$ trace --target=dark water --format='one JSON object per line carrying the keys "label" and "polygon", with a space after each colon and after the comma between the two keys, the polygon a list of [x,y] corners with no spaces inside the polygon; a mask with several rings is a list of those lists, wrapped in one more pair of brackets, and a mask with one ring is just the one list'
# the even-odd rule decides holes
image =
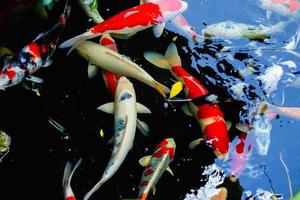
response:
{"label": "dark water", "polygon": [[[41,96],[37,96],[34,92],[26,90],[19,85],[0,92],[1,112],[0,127],[11,136],[12,142],[9,153],[0,165],[1,180],[0,199],[63,199],[61,183],[65,164],[68,160],[75,164],[79,158],[83,159],[82,165],[75,173],[72,182],[73,191],[78,199],[82,199],[83,195],[99,180],[111,155],[112,145],[107,144],[113,133],[113,116],[95,110],[98,106],[113,100],[108,92],[100,75],[93,79],[87,78],[87,63],[74,52],[67,56],[65,50],[57,49],[53,56],[53,63],[50,67],[38,70],[35,75],[44,79],[44,83],[40,85],[41,89]],[[156,91],[141,83],[131,79],[136,90],[137,100],[152,110],[152,115],[142,115],[138,117],[149,124],[151,137],[146,138],[137,131],[133,149],[129,153],[117,173],[94,194],[92,199],[105,199],[133,198],[137,196],[139,183],[143,169],[137,162],[140,158],[151,153],[158,142],[164,138],[171,137],[175,139],[177,145],[175,158],[171,165],[175,176],[165,173],[156,185],[157,191],[153,199],[182,199],[192,188],[196,189],[205,184],[201,180],[204,166],[214,163],[216,159],[210,147],[202,143],[194,151],[188,148],[188,143],[202,135],[196,120],[184,115],[179,105],[164,107],[165,101]],[[170,87],[173,82],[170,73],[154,67],[143,58],[143,51],[153,51],[164,52],[174,36],[178,36],[176,43],[186,70],[204,84],[210,91],[223,96],[230,96],[225,86],[243,81],[238,75],[235,65],[245,66],[252,58],[264,66],[270,64],[265,57],[256,58],[254,53],[237,50],[231,53],[236,60],[228,60],[226,56],[217,58],[215,54],[229,44],[225,41],[208,41],[194,44],[186,38],[171,31],[166,30],[162,37],[158,39],[153,36],[152,30],[145,30],[128,40],[116,40],[120,53],[129,57],[142,67],[158,81]],[[277,193],[281,193],[288,198],[288,191],[286,177],[278,156],[278,151],[283,153],[290,169],[294,192],[300,188],[300,177],[298,164],[300,160],[298,141],[299,125],[290,119],[281,117],[273,123],[271,146],[267,156],[254,155],[250,161],[261,173],[257,178],[250,177],[247,170],[241,177],[241,182],[232,183],[226,178],[223,184],[229,190],[228,199],[241,199],[243,188],[254,192],[258,188],[272,190],[268,180],[259,166],[263,163]],[[25,13],[19,20],[4,27],[1,31],[1,42],[15,52],[34,39],[36,35],[52,26],[63,9],[64,2],[56,4],[50,12],[48,21],[41,20],[32,12]],[[72,8],[71,14],[64,32],[60,38],[60,42],[81,33],[93,25],[87,18],[75,1],[70,1]],[[195,1],[189,1],[190,8],[186,16],[192,25],[201,30],[202,22],[215,23],[224,18],[221,12],[210,19],[206,13],[214,6],[204,1],[200,4]],[[99,12],[105,18],[138,4],[138,1],[119,1],[99,1]],[[229,104],[220,104],[226,118],[234,123],[240,120],[241,108],[245,104],[233,103]],[[296,90],[288,88],[285,92],[285,106],[298,106],[300,98]],[[48,117],[53,118],[64,126],[70,138],[64,136],[48,123]],[[263,96],[263,91],[258,89],[250,90],[248,97]],[[231,141],[236,137],[237,133],[234,129],[229,132]],[[198,17],[196,7],[205,5]],[[104,139],[99,134],[100,128],[104,130]],[[218,11],[222,6],[228,9],[228,5],[218,4]],[[237,2],[233,0],[234,9],[238,9]],[[226,164],[218,163],[226,171]],[[274,98],[275,103],[280,102],[281,98]],[[259,88],[259,84],[254,82],[254,87]],[[219,80],[218,84],[211,80]],[[237,14],[230,17],[235,19]],[[295,62],[299,61],[292,57]]]}

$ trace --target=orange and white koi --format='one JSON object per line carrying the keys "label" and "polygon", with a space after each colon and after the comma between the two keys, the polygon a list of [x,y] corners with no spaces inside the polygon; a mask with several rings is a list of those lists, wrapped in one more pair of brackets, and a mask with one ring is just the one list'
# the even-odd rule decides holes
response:
{"label": "orange and white koi", "polygon": [[[184,108],[185,113],[195,118],[200,126],[204,137],[206,141],[210,141],[216,155],[217,156],[223,159],[225,159],[228,152],[229,145],[228,130],[223,114],[219,106],[210,104],[204,104],[197,106],[191,102],[189,102],[187,107]],[[181,64],[181,60],[178,54],[175,44],[171,43],[166,51],[165,55],[153,52],[145,52],[144,57],[150,62],[158,67],[165,69],[169,69],[172,74],[176,79],[184,84],[184,90],[187,97],[192,99],[203,96],[207,95],[208,93],[207,89],[196,79],[184,70]],[[192,143],[191,147],[192,147],[197,143]]]}
{"label": "orange and white koi", "polygon": [[232,157],[230,161],[230,180],[234,182],[236,181],[238,177],[242,174],[246,166],[247,162],[248,161],[252,151],[253,142],[251,137],[246,133],[245,132],[241,132],[240,135],[239,134],[235,147],[234,145],[233,153]]}
{"label": "orange and white koi", "polygon": [[154,152],[152,155],[143,157],[140,161],[139,161],[142,166],[146,167],[144,171],[140,182],[139,189],[138,200],[145,200],[149,197],[149,193],[151,192],[155,193],[155,186],[158,181],[162,175],[165,171],[166,170],[170,172],[173,176],[173,173],[169,167],[169,164],[172,162],[175,155],[176,144],[173,138],[166,138],[168,139],[164,139],[155,147]]}
{"label": "orange and white koi", "polygon": [[4,89],[16,85],[25,79],[40,83],[44,81],[37,77],[32,76],[33,73],[42,67],[48,67],[52,62],[50,59],[54,52],[60,35],[65,27],[66,21],[71,11],[71,7],[66,5],[64,11],[58,20],[57,24],[53,26],[50,30],[39,34],[31,43],[22,48],[20,52],[15,56],[11,59],[7,60],[0,72],[0,89]]}
{"label": "orange and white koi", "polygon": [[63,178],[62,185],[63,189],[64,197],[65,200],[76,200],[76,198],[71,187],[71,180],[73,175],[75,171],[80,165],[82,160],[80,159],[76,164],[71,172],[71,163],[69,162],[67,162],[65,166]]}
{"label": "orange and white koi", "polygon": [[166,22],[171,20],[179,15],[184,12],[187,8],[187,3],[183,1],[179,0],[170,1],[168,0],[156,0],[155,3],[149,2],[130,8],[115,15],[96,25],[84,33],[68,40],[61,44],[60,48],[72,47],[69,52],[74,48],[81,42],[85,40],[93,38],[104,34],[105,33],[111,33],[123,35],[133,35],[138,32],[144,30],[148,28],[153,27],[154,35],[159,38],[163,31]]}

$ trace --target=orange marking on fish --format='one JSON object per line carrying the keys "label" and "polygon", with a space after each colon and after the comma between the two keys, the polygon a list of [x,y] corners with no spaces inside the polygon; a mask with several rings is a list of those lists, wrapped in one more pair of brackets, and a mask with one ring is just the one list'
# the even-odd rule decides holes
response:
{"label": "orange marking on fish", "polygon": [[142,193],[138,198],[138,200],[147,200],[147,193]]}
{"label": "orange marking on fish", "polygon": [[76,197],[74,196],[70,196],[65,199],[67,200],[76,200]]}
{"label": "orange marking on fish", "polygon": [[146,26],[150,24],[155,25],[159,23],[158,19],[163,16],[162,15],[159,6],[153,3],[145,3],[126,10],[112,17],[107,19],[104,21],[91,28],[90,31],[95,34],[100,33],[102,33],[108,30],[121,30],[127,27],[132,28],[132,27],[141,26]]}

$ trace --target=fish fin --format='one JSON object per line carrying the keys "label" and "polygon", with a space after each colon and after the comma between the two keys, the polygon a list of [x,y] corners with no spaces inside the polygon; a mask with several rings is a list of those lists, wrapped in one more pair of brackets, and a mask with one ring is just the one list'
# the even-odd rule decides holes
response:
{"label": "fish fin", "polygon": [[181,66],[181,60],[178,54],[177,48],[175,44],[173,43],[171,43],[168,47],[166,51],[165,55],[160,54],[155,52],[145,52],[144,55],[145,59],[154,65],[163,69],[169,69],[174,66]]}
{"label": "fish fin", "polygon": [[197,139],[193,141],[189,144],[189,148],[192,149],[193,149],[201,143],[201,141],[205,140],[202,138],[198,138],[200,139]]}
{"label": "fish fin", "polygon": [[74,173],[78,168],[81,164],[82,160],[81,157],[77,162],[72,171],[69,178],[69,186],[71,181],[71,180]]}
{"label": "fish fin", "polygon": [[238,123],[237,125],[236,123],[236,127],[235,125],[236,129],[237,129],[242,132],[246,133],[249,132],[250,128],[249,124],[243,123]]}
{"label": "fish fin", "polygon": [[163,96],[166,97],[166,94],[170,93],[170,89],[162,84],[156,81],[154,82],[156,90]]}
{"label": "fish fin", "polygon": [[142,104],[140,103],[136,103],[137,114],[138,113],[147,114],[151,114],[151,110]]}
{"label": "fish fin", "polygon": [[107,144],[111,144],[114,143],[115,138],[113,137],[115,136],[112,136],[107,143]]}
{"label": "fish fin", "polygon": [[41,67],[48,67],[54,62],[50,59],[48,59],[44,65]]}
{"label": "fish fin", "polygon": [[231,126],[232,126],[232,122],[230,121],[226,121],[226,125],[228,130],[230,130]]}
{"label": "fish fin", "polygon": [[157,194],[156,193],[156,188],[157,187],[153,186],[152,191],[153,195]]}
{"label": "fish fin", "polygon": [[48,117],[48,122],[61,133],[67,136],[69,136],[69,134],[67,134],[65,130],[66,130],[65,127],[64,127],[57,122],[53,119],[50,117]]}
{"label": "fish fin", "polygon": [[284,107],[276,106],[271,104],[267,104],[269,109],[268,110],[267,112],[269,113],[272,112],[279,115],[283,115],[287,117],[290,117],[294,119],[300,120],[300,107]]}
{"label": "fish fin", "polygon": [[82,42],[88,39],[90,39],[95,37],[98,35],[93,34],[89,31],[74,37],[66,41],[59,45],[59,48],[66,48],[71,47],[67,54],[67,55]]}
{"label": "fish fin", "polygon": [[68,161],[65,166],[64,171],[62,183],[62,186],[65,187],[67,186],[69,182],[69,178],[71,173],[71,163]]}
{"label": "fish fin", "polygon": [[64,173],[63,177],[62,184],[64,191],[66,194],[66,196],[74,196],[73,192],[71,188],[71,180],[74,173],[79,166],[80,166],[82,159],[79,159],[72,171],[71,170],[71,163],[68,161],[65,166]]}
{"label": "fish fin", "polygon": [[221,187],[218,193],[219,194],[214,195],[209,199],[212,200],[226,200],[227,198],[227,193],[228,193],[226,188],[225,187]]}
{"label": "fish fin", "polygon": [[150,155],[146,155],[148,156],[145,156],[140,159],[139,160],[139,164],[144,167],[146,167],[149,163],[152,156]]}
{"label": "fish fin", "polygon": [[126,39],[124,40],[128,39],[132,38],[131,37],[137,33],[138,32],[132,32],[134,33],[125,34],[121,34],[113,33],[109,34],[115,38],[120,39]]}
{"label": "fish fin", "polygon": [[173,177],[174,175],[174,174],[171,168],[169,166],[166,168],[166,172],[167,170]]}
{"label": "fish fin", "polygon": [[157,25],[153,27],[153,32],[155,37],[158,38],[161,36],[164,30],[165,24],[166,24],[164,21],[163,23],[157,24]]}
{"label": "fish fin", "polygon": [[144,136],[148,137],[149,135],[149,125],[146,123],[138,119],[137,120],[137,127],[141,132]]}
{"label": "fish fin", "polygon": [[188,116],[193,117],[193,114],[191,112],[188,104],[184,104],[181,108],[184,113]]}
{"label": "fish fin", "polygon": [[89,63],[88,66],[88,78],[90,78],[90,79],[95,77],[98,73],[99,71],[99,67],[98,67],[95,65]]}
{"label": "fish fin", "polygon": [[43,83],[43,79],[39,78],[40,77],[33,76],[29,75],[31,76],[26,77],[26,80],[31,81],[37,83]]}
{"label": "fish fin", "polygon": [[174,84],[173,84],[171,89],[169,98],[168,98],[169,100],[173,98],[179,94],[182,90],[183,89],[183,85],[181,81],[178,81]]}
{"label": "fish fin", "polygon": [[97,108],[97,110],[99,110],[105,112],[109,114],[113,114],[114,112],[114,102],[109,102],[111,103],[107,103],[102,105]]}

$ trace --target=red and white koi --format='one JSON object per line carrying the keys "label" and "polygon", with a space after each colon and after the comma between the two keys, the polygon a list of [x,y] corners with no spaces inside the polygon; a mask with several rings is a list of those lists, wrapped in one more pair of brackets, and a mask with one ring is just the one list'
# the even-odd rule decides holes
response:
{"label": "red and white koi", "polygon": [[78,54],[88,61],[89,63],[111,72],[124,76],[133,78],[138,80],[157,90],[161,94],[164,96],[171,91],[167,87],[158,82],[149,74],[138,65],[125,56],[122,55],[110,49],[96,43],[88,41],[84,41],[79,44],[76,48]]}
{"label": "red and white koi", "polygon": [[241,132],[236,141],[238,141],[236,143],[232,142],[231,144],[235,144],[232,157],[230,161],[230,180],[234,182],[236,181],[238,177],[242,174],[251,155],[253,143],[252,139],[247,133],[243,132]]}
{"label": "red and white koi", "polygon": [[[221,110],[218,105],[204,104],[197,106],[191,102],[189,102],[187,107],[184,108],[185,113],[195,118],[200,126],[203,134],[204,139],[211,142],[213,148],[216,155],[222,159],[225,159],[228,152],[229,145],[228,130],[223,114]],[[207,89],[196,79],[185,71],[181,65],[181,60],[178,54],[175,44],[171,43],[166,51],[165,55],[153,52],[145,52],[144,57],[150,62],[158,67],[165,69],[169,69],[172,74],[176,79],[184,84],[184,90],[187,97],[192,99],[203,96],[207,95],[208,93]]]}
{"label": "red and white koi", "polygon": [[168,138],[163,140],[155,147],[154,152],[152,155],[143,157],[140,161],[139,161],[142,166],[146,167],[144,171],[140,182],[139,189],[138,200],[146,200],[150,195],[148,194],[152,191],[154,195],[156,190],[155,186],[158,181],[166,170],[170,172],[173,176],[173,173],[169,167],[169,164],[172,162],[175,155],[176,144],[173,138]]}
{"label": "red and white koi", "polygon": [[65,27],[66,21],[71,11],[71,7],[66,5],[66,6],[56,25],[55,25],[48,31],[41,33],[29,44],[22,48],[20,52],[16,56],[11,59],[7,60],[0,72],[0,89],[4,89],[16,85],[25,79],[40,83],[44,81],[37,77],[32,76],[33,73],[42,67],[47,67],[52,63],[50,59],[54,52],[60,35]]}
{"label": "red and white koi", "polygon": [[171,1],[167,0],[156,0],[155,3],[149,2],[130,8],[115,15],[96,25],[84,33],[68,40],[61,44],[59,48],[64,48],[71,47],[70,51],[74,48],[81,42],[85,40],[93,38],[104,34],[105,33],[111,33],[129,36],[129,35],[133,35],[138,32],[144,30],[148,28],[153,27],[154,35],[159,38],[163,31],[166,22],[171,20],[179,15],[184,12],[187,8],[187,3],[183,1],[179,0],[175,0]]}
{"label": "red and white koi", "polygon": [[86,200],[90,198],[92,194],[98,190],[101,186],[113,176],[122,164],[126,157],[128,153],[132,148],[136,130],[137,122],[137,112],[144,113],[148,113],[151,111],[141,104],[137,104],[135,92],[132,83],[125,77],[121,77],[118,82],[114,102],[105,104],[99,107],[98,109],[108,113],[114,113],[114,146],[112,154],[107,166],[100,180],[90,191],[86,193],[83,199]]}
{"label": "red and white koi", "polygon": [[76,200],[76,198],[71,187],[71,180],[74,173],[79,166],[80,166],[82,159],[80,159],[76,164],[71,172],[71,163],[69,162],[67,162],[65,166],[63,178],[62,185],[63,189],[64,197],[65,200]]}

